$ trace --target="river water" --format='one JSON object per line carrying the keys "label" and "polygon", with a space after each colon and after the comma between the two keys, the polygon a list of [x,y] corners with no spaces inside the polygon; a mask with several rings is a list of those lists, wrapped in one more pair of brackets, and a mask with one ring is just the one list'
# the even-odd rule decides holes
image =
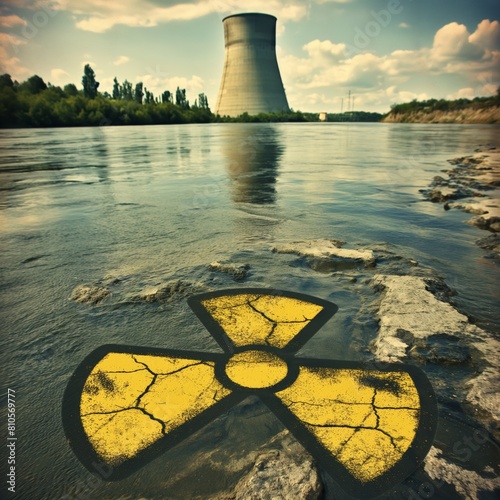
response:
{"label": "river water", "polygon": [[[381,248],[435,270],[455,292],[454,305],[491,333],[499,335],[498,298],[499,270],[474,243],[484,232],[463,222],[471,216],[425,201],[419,190],[449,167],[448,159],[471,154],[480,144],[500,144],[500,127],[492,125],[313,124],[231,124],[14,130],[0,130],[0,205],[2,354],[5,387],[16,389],[18,444],[17,449],[19,498],[204,498],[231,485],[233,480],[206,472],[181,478],[189,456],[198,452],[196,442],[170,451],[125,481],[101,484],[80,465],[68,446],[61,425],[61,399],[69,377],[81,360],[98,346],[109,343],[198,350],[218,350],[217,345],[188,308],[183,297],[159,305],[130,299],[177,279],[192,291],[241,287],[269,287],[305,293],[336,302],[340,310],[302,350],[306,355],[338,359],[368,359],[368,343],[376,336],[377,323],[367,305],[377,294],[366,282],[378,269],[313,270],[296,256],[272,253],[274,243],[330,238],[345,241],[350,248]],[[256,440],[266,440],[281,428],[272,415],[256,410],[254,436],[236,416],[224,425],[237,446],[249,451]],[[95,306],[68,300],[77,285],[113,283],[113,298]],[[238,284],[229,275],[211,272],[207,267],[213,260],[249,264],[248,278]],[[210,439],[201,437],[198,446],[210,449]]]}

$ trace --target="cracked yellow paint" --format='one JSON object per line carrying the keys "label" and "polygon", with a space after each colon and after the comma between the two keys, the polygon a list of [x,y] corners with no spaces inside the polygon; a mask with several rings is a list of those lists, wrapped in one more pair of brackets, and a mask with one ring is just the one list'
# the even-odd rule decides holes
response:
{"label": "cracked yellow paint", "polygon": [[252,350],[248,350],[234,355],[228,362],[225,369],[228,377],[234,382],[241,386],[254,389],[272,387],[285,378],[288,372],[288,367],[285,361],[274,354],[262,351]]}
{"label": "cracked yellow paint", "polygon": [[214,362],[163,356],[138,355],[121,353],[109,353],[96,365],[88,377],[83,388],[80,404],[80,412],[83,428],[91,444],[98,455],[108,463],[117,465],[130,458],[170,432],[222,399],[231,392],[220,384],[214,376]]}
{"label": "cracked yellow paint", "polygon": [[352,493],[363,498],[367,495],[378,494],[409,475],[423,459],[432,441],[436,418],[435,400],[432,389],[424,374],[414,367],[403,365],[382,371],[367,369],[361,363],[297,358],[293,355],[337,309],[335,305],[299,294],[252,289],[204,294],[190,299],[190,305],[223,349],[221,354],[121,346],[103,346],[92,353],[80,364],[66,389],[63,403],[65,431],[75,452],[90,471],[100,460],[112,466],[112,479],[122,479],[164,450],[176,444],[251,394],[260,397],[265,403],[312,453],[317,452],[317,460]]}
{"label": "cracked yellow paint", "polygon": [[396,464],[411,444],[415,436],[419,420],[420,399],[411,377],[403,372],[385,372],[344,369],[301,367],[296,381],[287,388],[275,394],[318,440],[355,478],[364,483],[377,478]]}
{"label": "cracked yellow paint", "polygon": [[202,301],[203,306],[220,325],[227,335],[236,346],[240,347],[251,344],[272,346],[280,348],[284,347],[316,316],[320,313],[323,307],[312,303],[293,298],[270,295],[244,294],[222,296]]}

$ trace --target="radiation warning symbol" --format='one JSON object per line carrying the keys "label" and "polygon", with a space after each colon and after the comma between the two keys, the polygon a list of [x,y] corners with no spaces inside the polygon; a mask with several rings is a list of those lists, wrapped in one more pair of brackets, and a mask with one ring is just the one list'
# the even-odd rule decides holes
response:
{"label": "radiation warning symbol", "polygon": [[63,400],[63,425],[71,447],[81,462],[91,471],[96,462],[107,464],[111,473],[107,480],[122,479],[251,395],[257,395],[309,451],[329,475],[348,493],[365,498],[377,495],[402,481],[419,466],[431,446],[436,426],[437,414],[435,395],[424,373],[415,366],[399,364],[372,367],[354,362],[295,357],[296,353],[337,310],[337,306],[329,302],[302,294],[263,289],[224,290],[195,296],[188,300],[189,305],[221,347],[223,353],[213,353],[112,345],[102,346],[91,353],[78,367],[68,383]]}

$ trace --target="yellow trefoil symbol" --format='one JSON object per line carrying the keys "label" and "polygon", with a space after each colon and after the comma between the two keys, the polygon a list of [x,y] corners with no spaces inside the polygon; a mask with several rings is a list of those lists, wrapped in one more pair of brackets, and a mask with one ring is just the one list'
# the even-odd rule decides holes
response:
{"label": "yellow trefoil symbol", "polygon": [[431,446],[436,427],[437,413],[435,395],[424,373],[416,367],[402,364],[368,366],[355,362],[295,357],[296,353],[338,309],[334,303],[302,294],[264,289],[233,289],[193,296],[187,302],[221,347],[223,353],[213,353],[112,345],[100,346],[81,363],[68,383],[63,400],[63,424],[72,449],[89,471],[97,461],[109,466],[108,480],[122,479],[251,395],[257,395],[310,452],[324,469],[348,493],[365,498],[377,495],[406,478],[421,464]]}

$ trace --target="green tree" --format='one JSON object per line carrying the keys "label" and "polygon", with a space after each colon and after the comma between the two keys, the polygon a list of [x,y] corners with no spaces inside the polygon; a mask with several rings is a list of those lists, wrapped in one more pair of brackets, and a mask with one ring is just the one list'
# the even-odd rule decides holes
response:
{"label": "green tree", "polygon": [[154,104],[155,102],[154,95],[153,93],[146,89],[145,90],[145,104]]}
{"label": "green tree", "polygon": [[170,91],[166,90],[161,95],[161,102],[164,103],[171,103],[172,101],[172,95]]}
{"label": "green tree", "polygon": [[122,98],[122,90],[120,85],[116,77],[115,77],[113,81],[113,87],[112,94],[112,98],[117,100]]}
{"label": "green tree", "polygon": [[0,76],[0,88],[7,87],[13,89],[14,89],[14,83],[12,80],[10,75],[8,74],[4,74]]}
{"label": "green tree", "polygon": [[138,82],[135,87],[134,96],[134,100],[140,104],[144,103],[143,102],[144,93],[143,90],[143,84],[142,82]]}
{"label": "green tree", "polygon": [[181,89],[177,86],[176,93],[176,100],[175,104],[185,109],[189,109],[189,101],[187,100],[186,93],[186,89]]}
{"label": "green tree", "polygon": [[132,83],[127,80],[126,79],[123,83],[122,87],[121,98],[125,100],[134,100]]}
{"label": "green tree", "polygon": [[74,84],[70,83],[70,84],[65,85],[63,90],[67,96],[73,96],[78,95],[78,90],[76,86]]}
{"label": "green tree", "polygon": [[88,63],[84,68],[84,74],[82,78],[83,91],[85,96],[90,99],[94,99],[97,95],[97,90],[99,86],[99,82],[97,82],[95,78],[95,74],[93,70]]}
{"label": "green tree", "polygon": [[20,107],[17,94],[14,88],[14,84],[9,74],[0,75],[0,127],[12,127],[16,126],[18,121],[17,116],[18,111],[20,111]]}
{"label": "green tree", "polygon": [[211,109],[209,107],[208,100],[205,94],[204,93],[200,93],[198,97],[198,105],[201,109],[205,109],[207,110]]}
{"label": "green tree", "polygon": [[19,90],[27,92],[27,93],[35,95],[47,89],[47,85],[45,83],[42,78],[37,75],[34,75],[24,82],[19,85]]}

